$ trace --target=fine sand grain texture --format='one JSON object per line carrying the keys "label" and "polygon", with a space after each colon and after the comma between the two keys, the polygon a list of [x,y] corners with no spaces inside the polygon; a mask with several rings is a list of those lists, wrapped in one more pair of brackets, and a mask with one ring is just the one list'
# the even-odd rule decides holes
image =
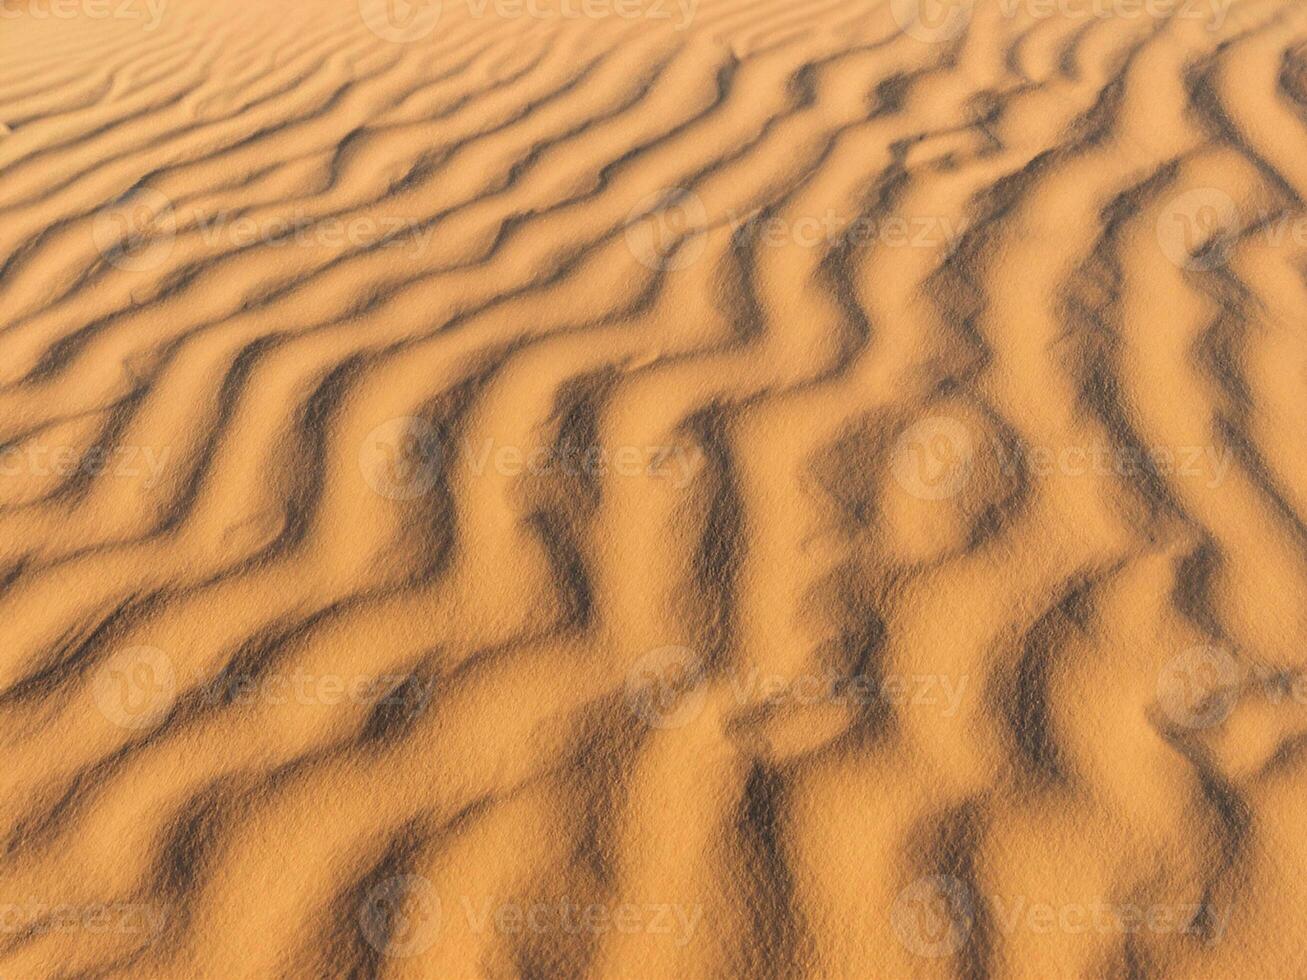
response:
{"label": "fine sand grain texture", "polygon": [[1297,978],[1307,969],[1307,19],[1298,0],[0,0],[0,978],[278,978],[1032,978]]}

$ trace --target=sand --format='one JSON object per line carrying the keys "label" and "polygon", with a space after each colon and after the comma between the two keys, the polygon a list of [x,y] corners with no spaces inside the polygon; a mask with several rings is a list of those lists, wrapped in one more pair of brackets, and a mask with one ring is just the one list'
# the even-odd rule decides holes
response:
{"label": "sand", "polygon": [[237,0],[2,0],[0,57],[0,977],[10,978],[1287,978],[1307,974],[1307,851],[1296,793],[1307,787],[1307,462],[1302,409],[1307,379],[1307,7],[1285,0]]}

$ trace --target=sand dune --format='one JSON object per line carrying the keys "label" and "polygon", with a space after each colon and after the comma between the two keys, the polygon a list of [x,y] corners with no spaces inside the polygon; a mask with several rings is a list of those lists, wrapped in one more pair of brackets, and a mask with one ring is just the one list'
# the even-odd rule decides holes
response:
{"label": "sand dune", "polygon": [[6,978],[539,977],[1293,977],[1307,973],[1307,856],[1292,789],[1307,771],[1307,472],[1302,414],[1307,367],[1307,9],[1289,0],[308,0],[4,0],[0,5],[0,683],[0,975]]}

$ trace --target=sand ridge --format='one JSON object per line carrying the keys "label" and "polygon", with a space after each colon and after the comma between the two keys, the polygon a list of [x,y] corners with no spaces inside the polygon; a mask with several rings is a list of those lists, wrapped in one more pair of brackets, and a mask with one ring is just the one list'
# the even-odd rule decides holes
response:
{"label": "sand ridge", "polygon": [[0,975],[7,977],[1289,977],[1303,972],[1303,848],[1292,787],[1306,746],[1307,467],[1299,451],[1307,348],[1298,325],[1307,253],[1307,11],[1286,0],[876,0],[269,0],[3,0],[0,4],[0,695]]}

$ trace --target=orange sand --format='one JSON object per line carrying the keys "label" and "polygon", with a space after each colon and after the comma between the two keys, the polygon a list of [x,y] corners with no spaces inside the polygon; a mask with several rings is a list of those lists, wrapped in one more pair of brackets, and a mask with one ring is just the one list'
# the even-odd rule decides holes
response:
{"label": "orange sand", "polygon": [[33,978],[1286,978],[1307,975],[1307,843],[1297,835],[1307,772],[1307,466],[1302,408],[1307,380],[1307,6],[1290,0],[141,0],[3,0],[0,10],[0,341],[0,977]]}

